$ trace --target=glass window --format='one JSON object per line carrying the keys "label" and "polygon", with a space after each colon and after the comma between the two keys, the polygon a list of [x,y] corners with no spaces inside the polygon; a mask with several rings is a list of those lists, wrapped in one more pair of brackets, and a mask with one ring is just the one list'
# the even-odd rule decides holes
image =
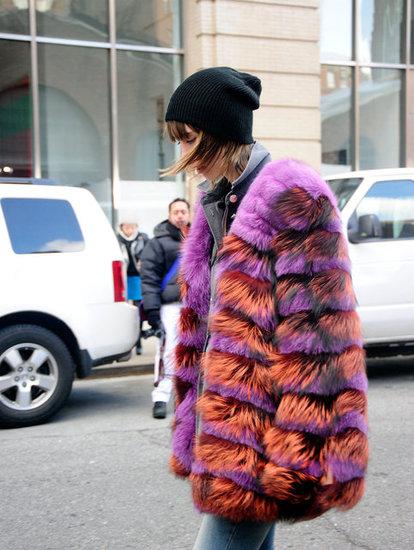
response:
{"label": "glass window", "polygon": [[29,17],[28,0],[16,1],[4,0],[0,0],[0,32],[4,33],[23,34],[29,34]]}
{"label": "glass window", "polygon": [[123,43],[147,45],[166,47],[180,47],[180,0],[140,0],[139,2],[135,0],[117,0],[116,5],[117,42]]}
{"label": "glass window", "polygon": [[321,61],[344,61],[351,60],[352,56],[352,0],[321,0],[320,7],[320,41]]}
{"label": "glass window", "polygon": [[396,167],[401,165],[402,139],[401,107],[402,103],[402,71],[391,69],[374,69],[363,66],[360,70],[360,87],[359,91],[360,111],[360,169]]}
{"label": "glass window", "polygon": [[343,178],[341,179],[332,179],[328,180],[328,183],[337,198],[338,204],[339,209],[342,210],[354,193],[359,186],[363,178]]}
{"label": "glass window", "polygon": [[404,61],[404,0],[361,0],[360,5],[360,32],[358,48],[360,61],[367,62],[400,63]]}
{"label": "glass window", "polygon": [[[411,48],[410,47],[411,53],[411,64],[414,64],[414,0],[411,0]],[[409,21],[408,24],[410,24]]]}
{"label": "glass window", "polygon": [[406,155],[406,166],[414,166],[414,70],[407,71],[408,85],[406,96],[406,122],[407,134]]}
{"label": "glass window", "polygon": [[110,218],[111,208],[109,116],[108,54],[106,50],[82,47],[38,44],[41,148],[42,177],[54,179],[58,184],[86,187],[93,193]]}
{"label": "glass window", "polygon": [[84,239],[77,218],[70,203],[65,200],[24,198],[3,198],[1,203],[12,247],[16,254],[50,253],[57,252],[76,252],[84,249]]}
{"label": "glass window", "polygon": [[119,154],[120,176],[122,180],[146,180],[153,181],[159,179],[159,170],[168,166],[174,161],[175,147],[164,134],[164,118],[169,99],[175,87],[178,83],[176,79],[179,74],[180,57],[172,55],[123,51],[118,51],[118,105],[119,127]]}
{"label": "glass window", "polygon": [[380,181],[374,184],[366,195],[359,204],[356,210],[356,214],[359,238],[372,238],[374,234],[376,238],[385,239],[391,239],[414,238],[414,180],[390,180],[388,181]]}
{"label": "glass window", "polygon": [[351,147],[351,107],[352,69],[347,67],[323,65],[321,69],[321,109],[322,131],[322,169],[325,174],[351,169],[352,162]]}
{"label": "glass window", "polygon": [[71,39],[86,40],[95,41],[108,41],[108,19],[107,0],[36,0],[36,9],[37,29],[38,35]]}
{"label": "glass window", "polygon": [[30,53],[30,45],[26,42],[2,40],[0,46],[0,177],[32,177],[32,119]]}

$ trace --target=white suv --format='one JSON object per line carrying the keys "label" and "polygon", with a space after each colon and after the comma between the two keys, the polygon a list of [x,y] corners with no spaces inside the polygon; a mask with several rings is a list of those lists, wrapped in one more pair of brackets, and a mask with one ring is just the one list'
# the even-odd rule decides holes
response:
{"label": "white suv", "polygon": [[354,286],[356,291],[367,351],[373,355],[393,355],[399,353],[413,353],[414,347],[414,168],[369,171],[349,172],[326,178],[337,197],[349,246]]}
{"label": "white suv", "polygon": [[0,425],[8,427],[27,426],[45,421],[61,407],[69,395],[75,372],[79,378],[87,376],[93,366],[114,361],[127,355],[136,343],[138,332],[138,316],[136,307],[125,303],[125,277],[122,253],[112,229],[102,210],[90,192],[79,188],[38,185],[0,183],[0,256],[2,260],[0,283],[2,298],[0,306]]}

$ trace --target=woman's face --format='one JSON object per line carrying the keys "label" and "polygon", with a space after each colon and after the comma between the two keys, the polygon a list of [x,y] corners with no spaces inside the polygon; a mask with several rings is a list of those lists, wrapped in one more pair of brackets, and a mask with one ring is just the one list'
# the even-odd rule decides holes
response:
{"label": "woman's face", "polygon": [[[194,146],[196,142],[198,136],[198,132],[197,132],[189,126],[185,124],[185,129],[187,133],[185,138],[180,141],[181,155],[183,156],[187,154]],[[209,180],[213,180],[213,171],[207,167],[199,168],[201,167],[195,167],[200,175],[205,179]]]}

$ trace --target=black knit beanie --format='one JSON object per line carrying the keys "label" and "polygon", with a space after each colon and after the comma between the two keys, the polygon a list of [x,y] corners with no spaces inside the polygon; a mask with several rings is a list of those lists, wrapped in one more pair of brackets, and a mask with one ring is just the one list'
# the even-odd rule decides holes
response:
{"label": "black knit beanie", "polygon": [[259,78],[247,73],[243,73],[228,67],[215,67],[198,71],[190,76],[181,83],[172,95],[166,113],[165,120],[182,122],[204,131],[215,137],[224,141],[231,141],[242,144],[253,143],[252,130],[253,110],[258,109],[261,90],[261,83]]}

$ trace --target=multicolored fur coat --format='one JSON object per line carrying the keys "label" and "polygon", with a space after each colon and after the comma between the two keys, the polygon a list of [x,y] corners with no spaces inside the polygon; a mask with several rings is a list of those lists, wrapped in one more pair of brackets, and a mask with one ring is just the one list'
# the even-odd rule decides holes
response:
{"label": "multicolored fur coat", "polygon": [[[247,520],[263,521],[308,519],[319,515],[332,507],[351,508],[363,495],[368,454],[367,435],[367,383],[359,317],[356,312],[347,248],[335,199],[326,183],[308,166],[290,159],[267,164],[250,187],[239,208],[233,224],[220,249],[217,271],[217,299],[210,309],[210,272],[209,261],[212,239],[202,208],[198,207],[192,229],[183,252],[182,277],[183,306],[180,322],[180,341],[176,349],[176,405],[171,466],[176,475],[190,477],[195,505],[199,510],[238,521]],[[197,396],[197,384],[201,373],[206,385],[202,395]],[[201,433],[195,436],[196,409],[201,421]],[[209,352],[203,352],[208,327],[211,336]]]}

